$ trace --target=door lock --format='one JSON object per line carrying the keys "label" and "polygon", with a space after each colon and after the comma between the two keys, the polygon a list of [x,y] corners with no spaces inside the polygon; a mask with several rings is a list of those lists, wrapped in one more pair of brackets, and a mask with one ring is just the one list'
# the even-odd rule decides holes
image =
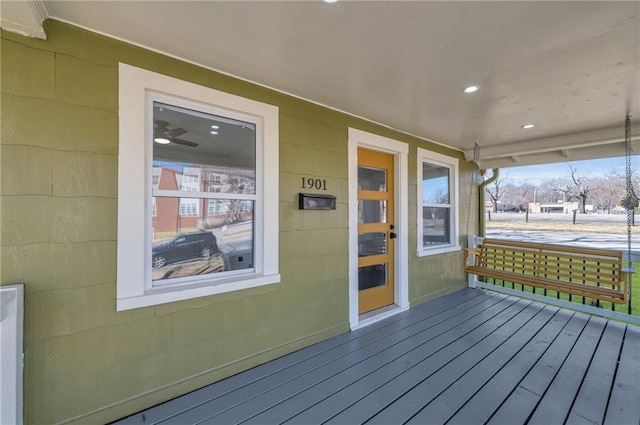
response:
{"label": "door lock", "polygon": [[390,232],[390,236],[389,234],[390,239],[395,239],[397,236],[397,234],[393,232]]}

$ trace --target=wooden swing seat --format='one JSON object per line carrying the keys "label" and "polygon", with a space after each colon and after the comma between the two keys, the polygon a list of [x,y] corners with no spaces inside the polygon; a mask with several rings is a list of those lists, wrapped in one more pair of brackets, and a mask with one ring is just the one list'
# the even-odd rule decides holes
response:
{"label": "wooden swing seat", "polygon": [[622,304],[628,304],[628,293],[627,282],[629,270],[623,267],[622,252],[551,244],[513,241],[485,238],[480,247],[466,249],[465,272],[472,274],[588,298]]}

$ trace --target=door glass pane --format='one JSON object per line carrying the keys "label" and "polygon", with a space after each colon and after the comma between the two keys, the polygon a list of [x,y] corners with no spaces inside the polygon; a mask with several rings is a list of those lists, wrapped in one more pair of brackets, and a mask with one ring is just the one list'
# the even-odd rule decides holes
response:
{"label": "door glass pane", "polygon": [[358,168],[358,182],[359,190],[377,191],[386,192],[387,190],[387,185],[386,170],[360,166]]}
{"label": "door glass pane", "polygon": [[423,207],[423,246],[430,246],[442,244],[450,244],[450,224],[451,210],[447,207]]}
{"label": "door glass pane", "polygon": [[365,233],[358,235],[358,243],[359,249],[358,253],[359,257],[364,257],[373,255],[386,254],[386,233]]}
{"label": "door glass pane", "polygon": [[449,170],[448,168],[426,163],[423,163],[423,180],[422,184],[423,202],[431,204],[449,204],[450,200],[449,179]]}
{"label": "door glass pane", "polygon": [[359,278],[358,282],[359,286],[359,290],[363,290],[386,285],[387,279],[387,264],[379,264],[371,266],[360,267],[358,273]]}
{"label": "door glass pane", "polygon": [[387,221],[386,213],[387,209],[387,205],[386,201],[382,200],[358,200],[358,223],[386,223]]}

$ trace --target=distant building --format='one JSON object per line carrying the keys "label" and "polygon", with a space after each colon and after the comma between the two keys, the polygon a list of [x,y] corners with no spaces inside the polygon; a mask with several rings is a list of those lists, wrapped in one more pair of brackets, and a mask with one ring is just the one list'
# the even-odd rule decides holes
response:
{"label": "distant building", "polygon": [[[529,203],[528,208],[529,212],[534,214],[537,213],[548,213],[569,214],[575,210],[579,210],[579,202],[558,202],[556,203]],[[587,212],[593,212],[593,205],[588,205]]]}

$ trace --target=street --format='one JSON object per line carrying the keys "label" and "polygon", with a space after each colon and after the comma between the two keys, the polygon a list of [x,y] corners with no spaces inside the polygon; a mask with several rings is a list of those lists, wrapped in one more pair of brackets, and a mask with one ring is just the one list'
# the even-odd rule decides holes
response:
{"label": "street", "polygon": [[[529,221],[562,222],[567,222],[567,231],[518,230],[491,229],[488,222],[486,233],[487,237],[535,242],[566,244],[584,247],[594,247],[622,251],[626,253],[628,249],[627,234],[588,233],[576,231],[571,231],[572,214],[530,214]],[[626,214],[578,214],[576,221],[580,223],[619,223],[626,226]],[[524,213],[500,213],[491,215],[492,221],[522,221],[524,226]],[[640,261],[640,240],[636,235],[632,235],[631,248],[633,262]]]}

